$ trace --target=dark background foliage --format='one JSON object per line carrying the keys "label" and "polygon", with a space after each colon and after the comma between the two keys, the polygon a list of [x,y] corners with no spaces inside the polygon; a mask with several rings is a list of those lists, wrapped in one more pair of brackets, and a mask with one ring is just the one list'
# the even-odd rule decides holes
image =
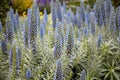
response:
{"label": "dark background foliage", "polygon": [[[27,11],[28,8],[32,6],[33,0],[0,0],[0,19],[2,22],[4,26],[5,24],[5,20],[6,14],[9,9],[10,4],[12,6],[14,10],[18,10],[19,14],[21,14],[26,11]],[[40,10],[43,11],[44,7],[46,7],[48,11],[49,13],[50,11],[50,1],[52,0],[46,0],[46,3],[45,0],[38,0],[38,5],[40,6]],[[79,4],[80,0],[60,0],[62,3],[63,1],[67,3],[68,7],[71,7],[74,11],[76,7],[76,6],[80,5],[80,2]],[[92,6],[95,2],[95,0],[82,0],[86,2],[84,3],[91,5]],[[120,5],[120,0],[112,0],[114,6],[117,7]]]}

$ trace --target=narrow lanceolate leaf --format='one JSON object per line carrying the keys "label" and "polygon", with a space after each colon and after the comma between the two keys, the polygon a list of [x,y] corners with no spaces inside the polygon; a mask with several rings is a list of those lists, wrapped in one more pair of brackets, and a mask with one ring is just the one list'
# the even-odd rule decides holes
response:
{"label": "narrow lanceolate leaf", "polygon": [[74,45],[74,32],[73,25],[72,24],[68,25],[70,26],[67,30],[67,39],[66,48],[66,52],[69,57],[71,56]]}
{"label": "narrow lanceolate leaf", "polygon": [[14,25],[11,14],[10,13],[10,12],[7,13],[6,24],[6,33],[7,41],[11,43],[13,40],[13,35],[14,37],[13,32],[14,34],[13,30],[13,25],[14,27],[13,23]]}
{"label": "narrow lanceolate leaf", "polygon": [[56,26],[56,8],[55,7],[56,5],[54,0],[52,0],[51,3],[51,7],[52,19],[52,27],[55,28]]}
{"label": "narrow lanceolate leaf", "polygon": [[82,70],[80,80],[86,80],[86,71],[84,70]]}
{"label": "narrow lanceolate leaf", "polygon": [[63,80],[63,75],[62,68],[62,64],[60,59],[59,58],[56,62],[56,68],[55,73],[54,80]]}
{"label": "narrow lanceolate leaf", "polygon": [[56,60],[59,59],[62,53],[62,44],[61,37],[57,32],[55,40],[55,45],[53,53],[54,57]]}

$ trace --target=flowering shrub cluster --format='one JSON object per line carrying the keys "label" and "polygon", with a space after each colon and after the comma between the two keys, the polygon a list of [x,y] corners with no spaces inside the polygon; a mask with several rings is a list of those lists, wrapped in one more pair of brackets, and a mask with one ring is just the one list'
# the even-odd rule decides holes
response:
{"label": "flowering shrub cluster", "polygon": [[65,3],[61,4],[58,0],[51,0],[51,14],[48,15],[46,9],[44,9],[44,15],[40,15],[36,2],[35,1],[32,7],[28,9],[28,13],[26,18],[21,20],[21,19],[16,11],[15,15],[12,7],[7,14],[6,23],[6,33],[3,33],[2,28],[2,24],[0,21],[0,80],[120,80],[120,6],[116,10],[112,5],[111,0],[97,0],[93,8],[92,9],[87,5],[81,2],[80,5],[76,9],[76,14],[69,8],[67,11]]}

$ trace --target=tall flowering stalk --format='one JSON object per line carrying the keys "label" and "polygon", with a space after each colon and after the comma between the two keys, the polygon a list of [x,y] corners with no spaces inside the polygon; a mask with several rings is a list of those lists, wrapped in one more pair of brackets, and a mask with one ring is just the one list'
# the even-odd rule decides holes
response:
{"label": "tall flowering stalk", "polygon": [[111,10],[112,4],[111,0],[106,0],[104,1],[105,13],[105,18],[107,18],[109,20]]}
{"label": "tall flowering stalk", "polygon": [[[16,69],[19,70],[20,70],[20,66],[21,58],[21,49],[18,47],[16,47]],[[19,71],[18,72],[19,74]]]}
{"label": "tall flowering stalk", "polygon": [[17,29],[19,28],[19,16],[17,10],[14,16],[14,21],[13,19],[14,23],[14,33],[17,33]]}
{"label": "tall flowering stalk", "polygon": [[117,9],[117,15],[116,13],[117,17],[116,15],[117,21],[117,29],[120,30],[120,5]]}
{"label": "tall flowering stalk", "polygon": [[37,19],[38,21],[37,16],[38,18],[37,13],[37,5],[34,1],[34,3],[31,10],[31,15],[30,28],[30,42],[32,45],[35,41],[37,36],[37,30],[38,24],[36,23],[38,23]]}
{"label": "tall flowering stalk", "polygon": [[31,15],[30,19],[31,21],[30,22],[29,35],[30,42],[32,49],[33,54],[37,53],[36,52],[36,44],[37,32],[39,19],[38,12],[40,11],[38,10],[36,2],[34,2],[34,3],[31,10],[31,14],[29,15]]}
{"label": "tall flowering stalk", "polygon": [[10,80],[12,79],[15,80],[16,79],[15,75],[16,77],[16,47],[14,41],[13,41],[10,48],[9,53],[9,76]]}
{"label": "tall flowering stalk", "polygon": [[80,15],[78,16],[80,16],[82,21],[85,21],[85,6],[83,2],[80,2],[80,8],[79,6],[80,11]]}
{"label": "tall flowering stalk", "polygon": [[96,25],[96,20],[94,12],[91,12],[90,15],[90,30],[93,35],[95,33]]}
{"label": "tall flowering stalk", "polygon": [[58,21],[61,21],[62,23],[62,14],[61,11],[62,13],[61,8],[61,4],[59,0],[56,0],[56,14]]}
{"label": "tall flowering stalk", "polygon": [[13,26],[13,21],[12,16],[13,16],[12,12],[8,12],[7,14],[6,23],[6,33],[7,41],[11,43],[13,40],[14,35],[13,28],[14,24]]}
{"label": "tall flowering stalk", "polygon": [[95,5],[94,6],[94,10],[97,21],[97,23],[99,26],[103,26],[105,22],[105,15],[104,2],[103,0],[97,0]]}
{"label": "tall flowering stalk", "polygon": [[45,32],[45,27],[44,23],[41,23],[40,26],[40,38],[43,40]]}
{"label": "tall flowering stalk", "polygon": [[79,30],[82,26],[82,20],[80,15],[81,15],[80,11],[80,7],[77,7],[76,14],[77,26]]}
{"label": "tall flowering stalk", "polygon": [[54,0],[52,0],[51,3],[51,7],[52,19],[52,27],[55,28],[56,26],[56,8],[55,7],[56,5]]}
{"label": "tall flowering stalk", "polygon": [[71,23],[68,27],[67,32],[67,36],[66,34],[67,38],[66,48],[66,52],[68,56],[69,57],[70,57],[72,53],[74,45],[74,32],[73,25]]}
{"label": "tall flowering stalk", "polygon": [[61,37],[57,32],[55,40],[55,44],[54,51],[53,50],[54,57],[56,60],[59,59],[62,53],[62,44]]}
{"label": "tall flowering stalk", "polygon": [[54,80],[63,80],[63,75],[62,68],[62,64],[60,59],[59,58],[56,62],[56,68],[55,73]]}
{"label": "tall flowering stalk", "polygon": [[29,43],[29,30],[27,22],[28,22],[26,19],[25,25],[23,24],[24,31],[23,31],[24,43],[25,47],[27,47]]}
{"label": "tall flowering stalk", "polygon": [[116,12],[114,11],[114,7],[112,7],[110,15],[109,24],[109,25],[110,30],[114,30],[112,31],[116,30]]}
{"label": "tall flowering stalk", "polygon": [[48,18],[46,8],[44,8],[44,16],[43,20],[44,24],[47,24],[48,20]]}
{"label": "tall flowering stalk", "polygon": [[62,46],[64,45],[64,31],[63,26],[61,22],[57,22],[56,29],[56,35],[58,33],[59,34],[61,38]]}
{"label": "tall flowering stalk", "polygon": [[1,43],[2,53],[7,54],[8,54],[8,50],[7,46],[6,35],[4,34],[2,34],[2,39]]}
{"label": "tall flowering stalk", "polygon": [[97,47],[99,48],[101,44],[102,40],[102,38],[101,34],[99,34],[97,40]]}

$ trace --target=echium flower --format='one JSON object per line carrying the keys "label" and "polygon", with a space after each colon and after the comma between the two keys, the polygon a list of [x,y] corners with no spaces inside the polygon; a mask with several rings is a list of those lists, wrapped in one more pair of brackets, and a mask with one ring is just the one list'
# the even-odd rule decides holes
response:
{"label": "echium flower", "polygon": [[27,22],[28,23],[27,19],[25,22],[25,26],[23,23],[24,32],[23,30],[24,43],[25,47],[27,47],[29,43],[29,30]]}
{"label": "echium flower", "polygon": [[95,5],[94,6],[94,10],[97,22],[97,23],[99,26],[103,26],[105,21],[105,12],[103,0],[97,0]]}
{"label": "echium flower", "polygon": [[89,15],[88,11],[85,11],[85,26],[89,27]]}
{"label": "echium flower", "polygon": [[1,42],[2,53],[4,54],[8,54],[7,43],[5,38],[6,38],[5,34],[2,34],[2,38],[3,38]]}
{"label": "echium flower", "polygon": [[27,13],[27,20],[29,29],[30,28],[31,18],[31,9],[29,7]]}
{"label": "echium flower", "polygon": [[66,8],[66,4],[67,3],[63,2],[63,7],[64,15],[67,11]]}
{"label": "echium flower", "polygon": [[32,44],[32,53],[35,54],[36,54],[37,50],[36,49],[37,46],[35,42]]}
{"label": "echium flower", "polygon": [[93,35],[95,32],[96,25],[96,21],[94,12],[90,12],[90,30]]}
{"label": "echium flower", "polygon": [[2,32],[2,22],[0,20],[0,32]]}
{"label": "echium flower", "polygon": [[12,47],[9,51],[9,68],[12,69],[13,63],[13,49]]}
{"label": "echium flower", "polygon": [[85,27],[83,31],[84,35],[87,36],[89,35],[87,27]]}
{"label": "echium flower", "polygon": [[54,1],[56,2],[56,14],[58,21],[61,21],[62,23],[62,15],[61,11],[62,13],[61,8],[61,4],[59,0]]}
{"label": "echium flower", "polygon": [[47,24],[48,20],[48,18],[46,8],[44,8],[44,16],[43,20],[44,24]]}
{"label": "echium flower", "polygon": [[21,56],[21,49],[18,47],[16,47],[16,69],[19,70],[20,68]]}
{"label": "echium flower", "polygon": [[59,59],[62,53],[62,44],[61,37],[58,33],[54,36],[56,36],[55,39],[55,45],[53,53],[54,57],[56,60]]}
{"label": "echium flower", "polygon": [[97,47],[99,47],[100,46],[102,41],[102,37],[101,34],[99,34],[97,40]]}
{"label": "echium flower", "polygon": [[16,33],[19,26],[19,19],[18,12],[16,12],[16,14],[14,16],[14,33]]}
{"label": "echium flower", "polygon": [[38,7],[36,12],[37,18],[37,26],[40,26],[40,13],[38,12],[40,12]]}
{"label": "echium flower", "polygon": [[115,13],[114,8],[113,6],[110,13],[109,26],[110,30],[116,30],[116,11]]}
{"label": "echium flower", "polygon": [[86,80],[86,72],[87,71],[83,70],[82,69],[81,74],[80,80]]}
{"label": "echium flower", "polygon": [[26,72],[26,77],[27,79],[31,78],[31,70],[29,68]]}
{"label": "echium flower", "polygon": [[45,32],[45,28],[44,23],[41,23],[40,26],[40,38],[43,39]]}
{"label": "echium flower", "polygon": [[102,17],[101,15],[102,19],[102,26],[105,25],[105,19],[106,21],[105,14],[105,9],[104,4],[104,0],[101,0],[101,4],[100,2],[101,6],[101,13]]}
{"label": "echium flower", "polygon": [[78,16],[80,16],[82,21],[86,20],[85,19],[85,6],[83,2],[80,2],[80,8],[79,6],[80,11],[80,15]]}
{"label": "echium flower", "polygon": [[10,12],[7,13],[6,24],[6,33],[7,41],[11,43],[13,41],[14,31],[13,33],[13,28],[14,24],[13,26],[13,21],[11,17]]}
{"label": "echium flower", "polygon": [[64,44],[64,35],[63,24],[61,22],[57,22],[56,29],[56,35],[58,33],[60,35],[62,43],[62,47]]}
{"label": "echium flower", "polygon": [[60,59],[59,58],[56,62],[56,68],[55,73],[54,80],[63,80],[63,75],[62,68],[62,64]]}
{"label": "echium flower", "polygon": [[12,20],[13,23],[14,21],[14,9],[13,11],[12,7],[10,7],[10,12],[9,10],[11,20]]}
{"label": "echium flower", "polygon": [[83,23],[82,24],[82,20],[80,16],[80,11],[79,7],[77,7],[76,14],[77,22],[77,26],[79,30],[81,28]]}
{"label": "echium flower", "polygon": [[68,27],[67,32],[67,36],[66,34],[67,37],[66,50],[67,55],[70,57],[72,53],[74,45],[74,29],[72,24],[71,23]]}
{"label": "echium flower", "polygon": [[116,15],[117,19],[117,29],[120,30],[120,5],[117,9],[117,17]]}
{"label": "echium flower", "polygon": [[37,17],[38,17],[37,12],[37,4],[35,2],[32,7],[31,14],[30,28],[30,42],[32,45],[34,41],[35,42],[37,35],[38,20]]}
{"label": "echium flower", "polygon": [[74,18],[75,20],[74,16],[75,16],[72,10],[71,9],[70,7],[68,13],[70,15],[66,16],[68,17],[69,20],[70,18],[70,23],[73,23],[71,24],[75,25],[75,21]]}
{"label": "echium flower", "polygon": [[111,10],[112,4],[111,0],[106,0],[104,1],[104,5],[105,9],[104,7],[105,11],[105,17],[109,19]]}
{"label": "echium flower", "polygon": [[56,26],[56,5],[54,0],[52,0],[51,3],[51,7],[52,19],[52,27],[55,28]]}

